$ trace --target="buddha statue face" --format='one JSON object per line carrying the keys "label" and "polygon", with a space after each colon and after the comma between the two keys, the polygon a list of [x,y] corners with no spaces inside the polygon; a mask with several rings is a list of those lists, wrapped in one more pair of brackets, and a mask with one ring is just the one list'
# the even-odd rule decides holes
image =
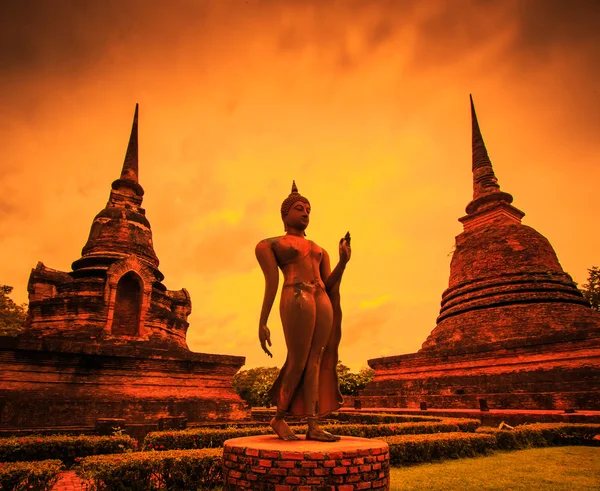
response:
{"label": "buddha statue face", "polygon": [[286,230],[291,227],[292,228],[303,231],[308,227],[311,209],[310,204],[303,201],[297,201],[293,203],[288,212],[283,218]]}

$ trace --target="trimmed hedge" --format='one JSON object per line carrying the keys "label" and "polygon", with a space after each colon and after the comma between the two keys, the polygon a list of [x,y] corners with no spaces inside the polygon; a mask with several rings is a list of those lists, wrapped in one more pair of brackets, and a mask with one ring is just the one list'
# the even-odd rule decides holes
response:
{"label": "trimmed hedge", "polygon": [[33,461],[42,461],[48,459],[58,459],[68,466],[73,465],[77,458],[100,454],[119,453],[137,450],[137,441],[127,435],[119,436],[95,436],[81,435],[77,436],[61,435],[39,436],[31,436],[0,438],[0,462]]}
{"label": "trimmed hedge", "polygon": [[[135,452],[117,455],[94,456],[83,459],[75,469],[78,475],[88,481],[88,491],[161,491],[165,490],[184,491],[217,487],[222,485],[221,448],[206,449]],[[521,426],[512,431],[497,430],[492,428],[482,428],[473,433],[454,432],[423,434],[399,434],[377,437],[388,443],[390,451],[390,466],[403,466],[448,459],[478,456],[497,449],[523,448],[513,443],[541,446],[552,444],[595,444],[594,436],[600,433],[600,425],[574,424],[537,424]],[[386,425],[328,425],[323,428],[338,432],[355,427],[361,430],[379,427],[381,432],[392,431],[411,431],[419,426],[421,432],[427,425],[432,430],[438,422]],[[215,443],[215,431],[204,430],[203,435],[197,435],[198,430],[192,431],[187,430],[178,432],[161,432],[152,434],[153,438],[191,433],[190,437],[212,437]],[[220,430],[223,434],[219,438],[228,439],[238,429]],[[264,434],[271,429],[262,427],[253,429]]]}
{"label": "trimmed hedge", "polygon": [[249,436],[273,434],[273,430],[269,427],[261,427],[236,428],[220,429],[201,428],[176,431],[151,432],[146,435],[142,447],[142,451],[150,451],[154,450],[158,451],[180,449],[191,449],[214,448],[222,447],[224,442],[228,439]]}
{"label": "trimmed hedge", "polygon": [[[334,412],[327,416],[327,420],[334,420],[342,423],[363,424],[409,423],[410,422],[444,422],[457,424],[462,431],[467,431],[472,432],[481,424],[479,419],[457,418],[450,418],[437,416],[415,415],[411,415],[388,413],[337,412]],[[252,409],[252,416],[259,420],[266,418],[272,418],[275,413],[274,409],[260,408],[262,409]]]}
{"label": "trimmed hedge", "polygon": [[[445,419],[439,416],[419,415],[410,415],[390,413],[377,413],[345,412],[331,412],[325,419],[331,419],[343,422],[370,424],[401,422],[415,422],[438,421]],[[259,408],[251,408],[252,418],[258,421],[269,421],[275,414],[275,409]],[[292,423],[295,418],[291,418]]]}
{"label": "trimmed hedge", "polygon": [[400,423],[411,422],[438,422],[443,420],[444,418],[440,417],[423,415],[408,415],[387,413],[335,412],[328,416],[330,418],[335,419],[341,422],[346,422],[360,424]]}
{"label": "trimmed hedge", "polygon": [[349,436],[367,438],[378,438],[395,435],[420,434],[426,434],[448,432],[458,432],[459,428],[456,424],[443,422],[429,422],[421,423],[403,423],[381,424],[369,424],[323,425],[322,428],[339,436]]}
{"label": "trimmed hedge", "polygon": [[457,425],[460,431],[469,432],[474,432],[481,423],[479,419],[459,418],[453,418],[430,416],[419,416],[384,413],[357,413],[341,412],[330,415],[341,422],[346,422],[360,424],[373,424],[400,423],[435,423],[433,422]]}
{"label": "trimmed hedge", "polygon": [[[152,432],[147,435],[143,444],[143,450],[158,450],[156,451],[179,449],[210,448],[222,447],[227,439],[249,436],[274,434],[270,427],[258,427],[219,429],[221,430],[203,428],[178,431]],[[464,420],[447,418],[440,422],[397,423],[387,424],[344,424],[322,425],[323,429],[340,436],[350,436],[368,438],[405,434],[425,434],[447,432],[468,431],[473,432],[479,424],[479,420]],[[306,425],[293,428],[297,434],[306,433]]]}
{"label": "trimmed hedge", "polygon": [[476,431],[479,426],[481,425],[481,421],[477,419],[459,418],[441,418],[441,422],[449,424],[454,424],[458,426],[459,430],[463,432],[467,432],[471,433]]}
{"label": "trimmed hedge", "polygon": [[595,435],[600,435],[600,424],[551,423],[539,423],[516,426],[514,430],[502,430],[494,428],[480,428],[476,431],[481,434],[489,434],[495,436],[499,448],[504,450],[519,449],[531,447],[540,447],[556,445],[599,445],[600,441],[594,439]]}
{"label": "trimmed hedge", "polygon": [[495,438],[492,434],[474,433],[441,433],[429,435],[403,435],[379,438],[388,443],[390,454],[390,466],[396,466],[412,465],[446,459],[470,457],[486,454],[497,447]]}
{"label": "trimmed hedge", "polygon": [[118,455],[107,455],[87,457],[81,460],[75,471],[79,477],[87,481],[86,486],[86,491],[150,491],[154,490],[185,491],[204,489],[210,489],[222,486],[222,449],[199,449],[195,450],[174,450],[166,452],[137,452]]}
{"label": "trimmed hedge", "polygon": [[50,491],[58,479],[58,475],[64,468],[63,463],[59,460],[44,460],[35,462],[20,462],[0,463],[0,490],[5,491]]}

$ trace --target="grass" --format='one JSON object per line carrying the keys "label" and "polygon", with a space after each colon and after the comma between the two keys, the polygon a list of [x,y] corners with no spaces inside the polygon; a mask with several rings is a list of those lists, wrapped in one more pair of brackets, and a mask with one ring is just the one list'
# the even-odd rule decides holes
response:
{"label": "grass", "polygon": [[408,467],[391,469],[391,491],[415,491],[419,490],[436,491],[477,491],[481,490],[496,491],[587,491],[600,488],[600,447],[564,447],[540,448],[498,453],[489,456]]}

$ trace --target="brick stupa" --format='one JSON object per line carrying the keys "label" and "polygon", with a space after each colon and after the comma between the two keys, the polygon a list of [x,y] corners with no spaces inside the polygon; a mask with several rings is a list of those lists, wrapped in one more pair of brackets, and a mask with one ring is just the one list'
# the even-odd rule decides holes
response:
{"label": "brick stupa", "polygon": [[131,424],[154,423],[162,418],[180,418],[192,421],[245,419],[249,415],[244,403],[232,390],[232,377],[244,363],[245,357],[190,352],[186,342],[191,302],[188,290],[170,291],[165,286],[153,246],[150,225],[141,206],[144,192],[138,181],[138,105],[120,178],[113,182],[108,203],[95,217],[81,257],[72,264],[72,272],[63,272],[48,268],[41,262],[32,270],[29,281],[29,313],[24,333],[17,338],[0,338],[0,428],[14,428],[94,425],[98,418],[120,418]]}
{"label": "brick stupa", "polygon": [[513,206],[511,194],[501,191],[485,147],[471,98],[474,199],[466,206],[467,215],[459,219],[465,230],[456,237],[456,247],[451,261],[449,287],[442,295],[441,309],[436,326],[417,353],[373,359],[367,362],[375,371],[374,381],[361,393],[362,406],[418,408],[422,402],[433,408],[478,408],[478,399],[484,398],[491,409],[600,409],[600,314],[592,310],[568,274],[564,272],[549,241],[534,229],[521,223],[524,213]]}

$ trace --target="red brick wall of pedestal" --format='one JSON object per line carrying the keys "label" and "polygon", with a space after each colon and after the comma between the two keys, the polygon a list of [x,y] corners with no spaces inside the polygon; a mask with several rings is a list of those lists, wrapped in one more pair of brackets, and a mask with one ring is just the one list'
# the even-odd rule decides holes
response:
{"label": "red brick wall of pedestal", "polygon": [[301,491],[324,490],[330,491],[389,490],[389,449],[385,442],[344,436],[339,442],[331,443],[313,442],[302,440],[295,442],[282,442],[276,436],[264,436],[237,438],[225,442],[223,456],[224,490],[246,490]]}

